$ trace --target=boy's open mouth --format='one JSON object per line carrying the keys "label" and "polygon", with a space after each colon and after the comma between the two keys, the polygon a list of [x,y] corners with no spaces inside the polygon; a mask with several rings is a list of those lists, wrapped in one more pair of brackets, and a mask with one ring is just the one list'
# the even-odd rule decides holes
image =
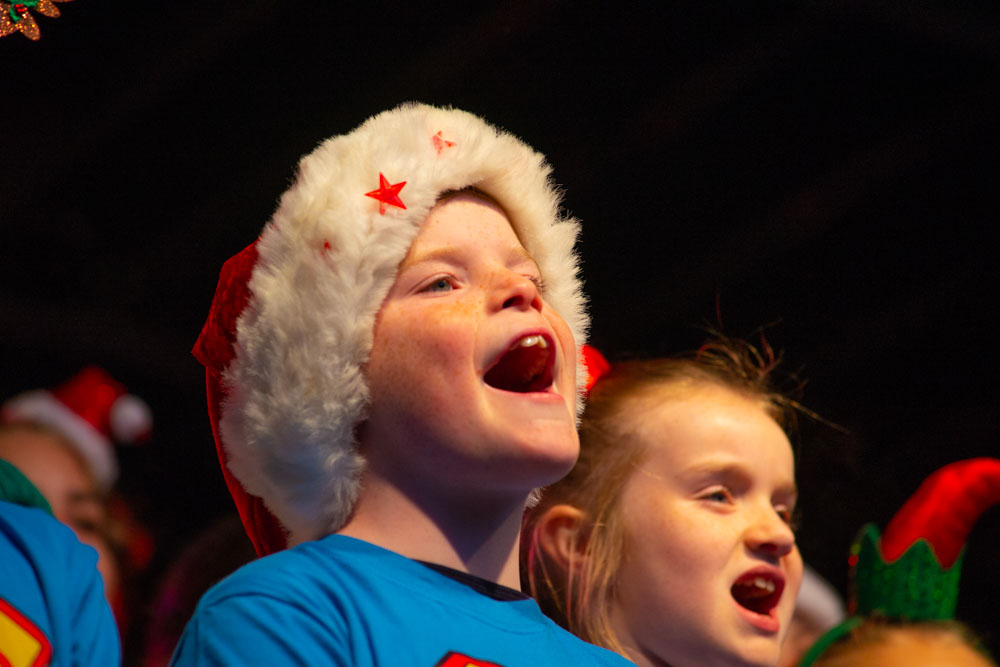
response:
{"label": "boy's open mouth", "polygon": [[544,391],[553,383],[554,349],[552,341],[544,334],[533,334],[520,337],[511,344],[507,351],[502,354],[484,376],[485,382],[492,387],[511,392],[524,393]]}
{"label": "boy's open mouth", "polygon": [[782,579],[766,573],[754,572],[749,572],[737,580],[731,588],[731,594],[738,604],[747,609],[758,614],[767,615],[779,604],[785,583]]}

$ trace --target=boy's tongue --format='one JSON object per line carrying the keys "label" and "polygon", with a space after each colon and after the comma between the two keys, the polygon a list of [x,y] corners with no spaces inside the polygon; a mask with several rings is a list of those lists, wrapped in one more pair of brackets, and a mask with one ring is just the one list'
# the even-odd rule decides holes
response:
{"label": "boy's tongue", "polygon": [[487,372],[484,376],[485,383],[495,388],[508,391],[522,393],[542,391],[552,384],[552,374],[550,360],[552,350],[547,340],[541,335],[524,336],[514,343]]}

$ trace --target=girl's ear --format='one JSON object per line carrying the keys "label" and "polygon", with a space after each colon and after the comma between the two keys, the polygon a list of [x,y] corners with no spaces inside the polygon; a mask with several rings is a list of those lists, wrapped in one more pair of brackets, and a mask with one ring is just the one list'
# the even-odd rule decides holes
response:
{"label": "girl's ear", "polygon": [[568,504],[558,504],[548,508],[536,522],[536,533],[539,546],[544,553],[565,571],[569,571],[580,564],[585,554],[587,531],[586,514],[581,510]]}

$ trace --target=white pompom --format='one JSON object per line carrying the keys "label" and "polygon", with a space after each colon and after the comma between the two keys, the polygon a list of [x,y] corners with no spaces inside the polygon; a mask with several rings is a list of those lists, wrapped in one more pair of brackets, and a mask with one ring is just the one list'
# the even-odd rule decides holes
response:
{"label": "white pompom", "polygon": [[152,417],[150,408],[143,400],[129,393],[118,398],[112,405],[110,415],[110,425],[113,437],[117,440],[124,443],[134,443],[148,437],[152,429]]}

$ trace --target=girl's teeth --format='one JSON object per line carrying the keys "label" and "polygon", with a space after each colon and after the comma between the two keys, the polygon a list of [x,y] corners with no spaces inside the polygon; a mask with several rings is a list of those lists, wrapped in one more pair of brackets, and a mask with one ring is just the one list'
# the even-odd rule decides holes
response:
{"label": "girl's teeth", "polygon": [[544,349],[548,348],[548,342],[542,335],[530,335],[524,337],[515,343],[514,347],[529,347],[537,345]]}
{"label": "girl's teeth", "polygon": [[767,590],[768,592],[772,592],[776,589],[773,581],[762,577],[757,577],[751,582],[755,587]]}

